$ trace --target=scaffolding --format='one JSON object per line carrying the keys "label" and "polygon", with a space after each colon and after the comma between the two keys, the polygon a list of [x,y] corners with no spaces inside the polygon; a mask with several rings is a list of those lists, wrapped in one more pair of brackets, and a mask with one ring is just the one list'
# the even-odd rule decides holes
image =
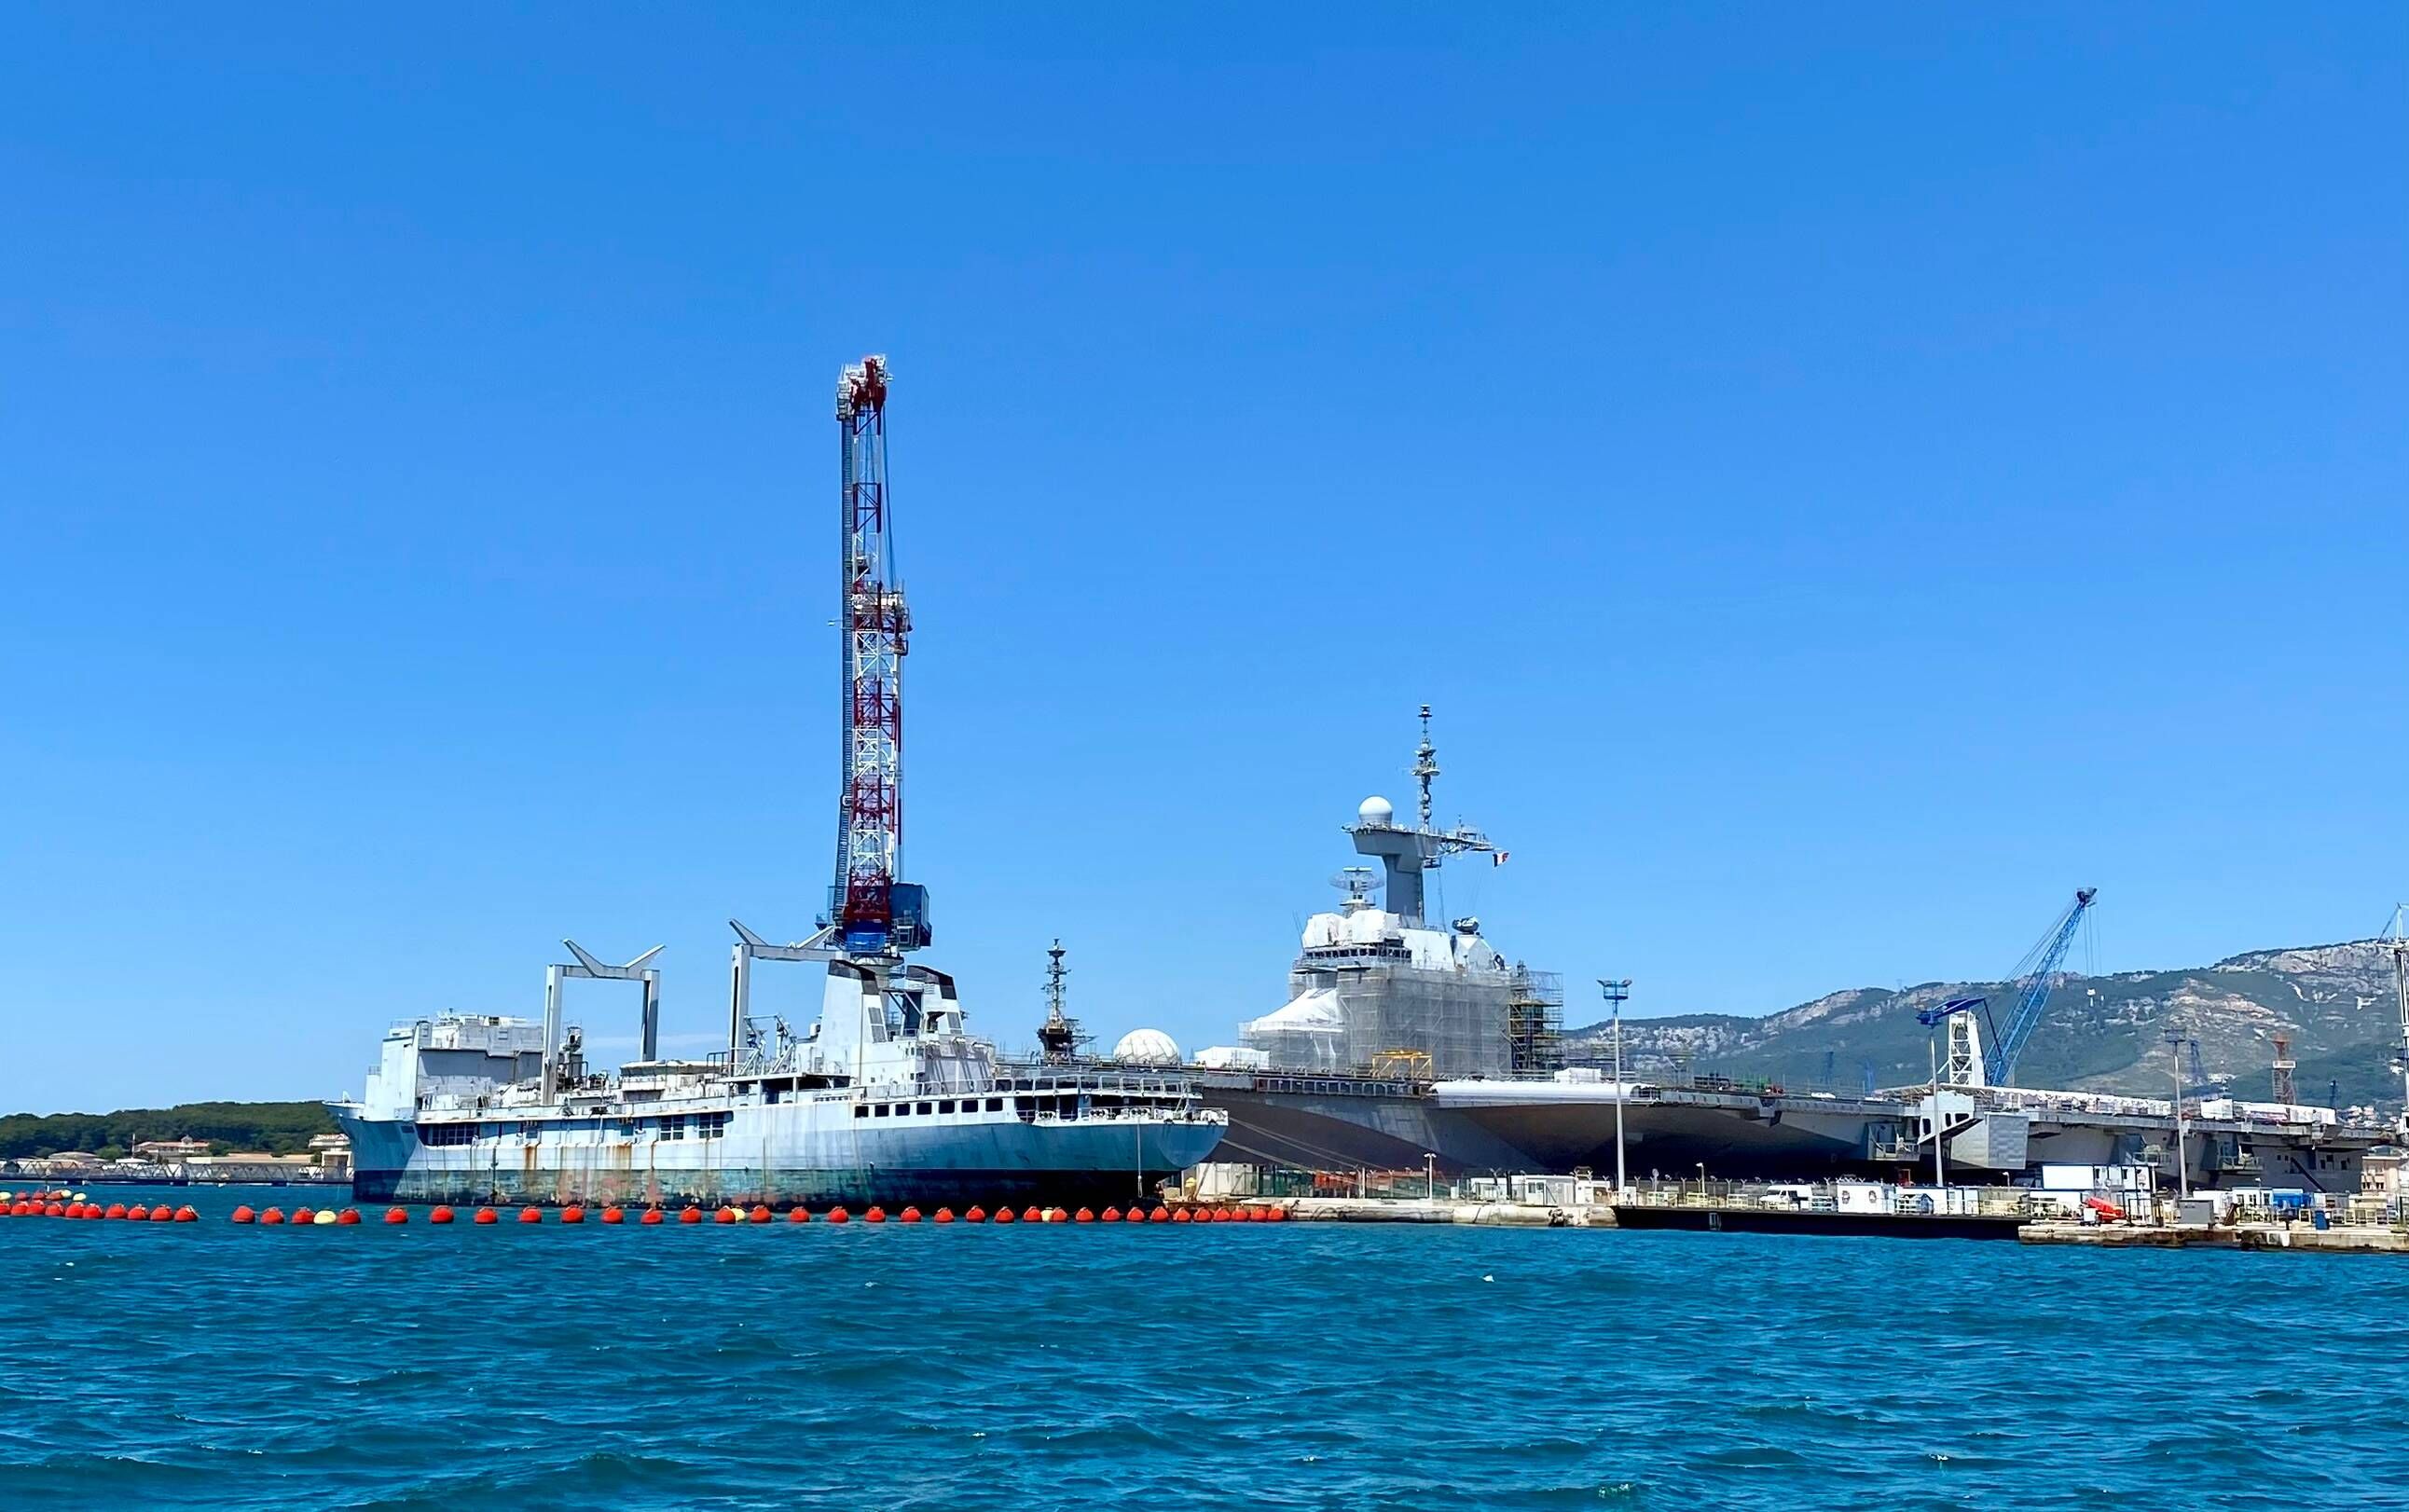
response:
{"label": "scaffolding", "polygon": [[1510,976],[1506,1031],[1510,1072],[1518,1075],[1546,1075],[1565,1068],[1563,1040],[1563,989],[1559,973],[1535,971],[1517,961]]}
{"label": "scaffolding", "polygon": [[1563,1067],[1561,981],[1557,975],[1519,967],[1508,970],[1421,967],[1404,961],[1363,960],[1332,968],[1318,962],[1291,973],[1292,1000],[1284,1009],[1241,1026],[1242,1044],[1264,1052],[1274,1067],[1330,1072],[1373,1072],[1383,1066],[1413,1065],[1418,1075],[1439,1079],[1545,1073]]}

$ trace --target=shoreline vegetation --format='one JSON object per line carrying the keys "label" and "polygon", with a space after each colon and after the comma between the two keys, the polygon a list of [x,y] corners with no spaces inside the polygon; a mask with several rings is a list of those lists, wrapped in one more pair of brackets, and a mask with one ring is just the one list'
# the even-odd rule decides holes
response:
{"label": "shoreline vegetation", "polygon": [[129,1156],[137,1143],[181,1139],[207,1140],[213,1155],[256,1150],[278,1155],[305,1154],[311,1137],[338,1131],[335,1122],[321,1102],[310,1101],[247,1102],[221,1102],[187,1103],[162,1109],[130,1109],[103,1114],[66,1113],[50,1115],[17,1114],[0,1116],[0,1159],[40,1158],[65,1152],[85,1152],[108,1160]]}

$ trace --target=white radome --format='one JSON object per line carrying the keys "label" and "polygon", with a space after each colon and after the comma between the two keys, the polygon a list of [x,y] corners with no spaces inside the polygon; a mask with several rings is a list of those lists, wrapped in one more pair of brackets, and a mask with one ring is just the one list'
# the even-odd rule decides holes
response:
{"label": "white radome", "polygon": [[1180,1064],[1183,1058],[1178,1046],[1166,1033],[1155,1029],[1140,1029],[1124,1035],[1115,1045],[1112,1058],[1122,1063],[1168,1066]]}
{"label": "white radome", "polygon": [[1359,818],[1364,824],[1378,826],[1387,826],[1392,821],[1394,810],[1390,801],[1383,797],[1376,795],[1365,799],[1359,807]]}

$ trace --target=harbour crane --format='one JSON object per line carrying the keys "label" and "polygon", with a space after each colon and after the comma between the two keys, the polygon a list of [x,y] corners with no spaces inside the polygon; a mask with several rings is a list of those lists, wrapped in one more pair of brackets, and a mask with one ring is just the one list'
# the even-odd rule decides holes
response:
{"label": "harbour crane", "polygon": [[926,889],[897,879],[902,838],[902,706],[901,678],[912,622],[896,569],[887,466],[884,412],[890,377],[886,358],[874,354],[842,369],[835,400],[842,443],[841,677],[844,690],[837,864],[829,908],[829,926],[848,955],[891,958],[929,943],[930,936]]}
{"label": "harbour crane", "polygon": [[2095,898],[2097,888],[2078,889],[2070,905],[2020,962],[2007,988],[2013,995],[2004,1013],[2004,1022],[1992,1012],[1987,995],[1957,998],[1918,1013],[1918,1022],[1927,1027],[1947,1025],[1947,1051],[1942,1083],[1956,1087],[2009,1086],[2020,1053],[2039,1023],[2053,980]]}

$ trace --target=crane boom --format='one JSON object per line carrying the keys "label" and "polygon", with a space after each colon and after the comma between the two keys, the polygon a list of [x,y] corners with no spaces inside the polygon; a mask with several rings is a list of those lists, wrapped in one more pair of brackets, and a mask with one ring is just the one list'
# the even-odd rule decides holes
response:
{"label": "crane boom", "polygon": [[884,410],[889,384],[886,358],[873,355],[843,368],[835,406],[842,438],[841,558],[842,773],[836,871],[829,914],[847,952],[887,956],[926,944],[929,937],[925,889],[897,881],[902,833],[902,710],[901,674],[911,628],[910,613],[895,570],[887,468]]}
{"label": "crane boom", "polygon": [[[1992,1014],[1987,997],[1958,998],[1918,1013],[1918,1021],[1927,1027],[1946,1023],[1949,1027],[1949,1085],[2009,1086],[2022,1050],[2040,1021],[2055,977],[2096,896],[2096,887],[2078,889],[2073,901],[2018,965],[2009,984],[2013,994],[2002,1023]],[[1983,1032],[1975,1033],[1975,1016],[1979,1013]]]}

